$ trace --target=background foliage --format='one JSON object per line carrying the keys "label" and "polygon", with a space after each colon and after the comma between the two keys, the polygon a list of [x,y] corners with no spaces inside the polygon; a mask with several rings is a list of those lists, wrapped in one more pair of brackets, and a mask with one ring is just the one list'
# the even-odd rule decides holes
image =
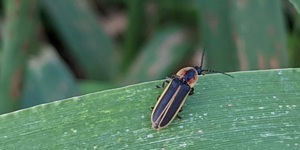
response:
{"label": "background foliage", "polygon": [[181,67],[199,65],[201,52],[205,47],[206,51],[205,64],[206,68],[224,71],[232,71],[291,67],[299,67],[299,36],[298,31],[299,27],[299,16],[296,11],[297,1],[267,0],[263,1],[255,0],[250,1],[238,0],[219,1],[215,0],[207,0],[185,1],[181,0],[171,1],[144,1],[136,0],[130,1],[116,0],[112,1],[102,0],[85,1],[85,0],[66,1],[54,0],[32,0],[28,1],[2,0],[2,7],[3,33],[1,43],[2,47],[0,55],[1,65],[0,70],[1,74],[0,85],[0,112],[3,113],[34,105],[119,86],[163,78],[172,74]]}

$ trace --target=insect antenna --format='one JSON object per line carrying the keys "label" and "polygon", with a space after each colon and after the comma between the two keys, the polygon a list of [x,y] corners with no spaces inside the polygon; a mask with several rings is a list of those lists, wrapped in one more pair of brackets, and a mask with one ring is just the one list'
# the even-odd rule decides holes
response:
{"label": "insect antenna", "polygon": [[220,73],[228,76],[234,78],[232,75],[227,74],[224,72],[214,70],[206,69],[202,69],[203,61],[204,59],[205,49],[204,47],[202,54],[201,62],[200,66],[196,66],[194,67],[197,71],[199,76],[200,75],[203,74],[204,70],[205,72],[216,73]]}

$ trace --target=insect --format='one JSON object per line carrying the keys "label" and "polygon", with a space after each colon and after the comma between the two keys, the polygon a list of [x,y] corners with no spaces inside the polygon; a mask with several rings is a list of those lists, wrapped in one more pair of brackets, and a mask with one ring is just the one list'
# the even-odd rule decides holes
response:
{"label": "insect", "polygon": [[[156,104],[153,109],[151,116],[152,127],[158,130],[166,127],[173,121],[175,117],[181,118],[178,114],[182,109],[182,107],[185,102],[188,95],[192,95],[194,91],[194,87],[198,79],[198,75],[204,75],[203,72],[221,73],[228,76],[232,77],[234,77],[230,75],[223,72],[212,70],[203,69],[202,67],[205,50],[203,50],[200,66],[191,67],[187,67],[183,68],[170,78],[166,80],[163,82],[161,87],[164,87],[166,83],[168,83],[167,87],[164,89],[163,93],[159,96]],[[156,87],[160,88],[159,86]]]}

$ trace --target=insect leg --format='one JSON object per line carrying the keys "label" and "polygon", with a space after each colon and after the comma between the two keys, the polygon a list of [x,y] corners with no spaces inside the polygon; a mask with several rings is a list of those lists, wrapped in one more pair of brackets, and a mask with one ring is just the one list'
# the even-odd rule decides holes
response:
{"label": "insect leg", "polygon": [[176,117],[180,119],[183,119],[181,118],[183,117],[179,116],[179,112],[183,111],[182,110],[182,108],[181,108],[178,113]]}
{"label": "insect leg", "polygon": [[157,85],[156,84],[156,88],[164,88],[166,83],[168,84],[171,80],[171,78],[167,78],[162,84],[161,86]]}
{"label": "insect leg", "polygon": [[189,95],[193,95],[194,93],[194,88],[191,88],[191,90],[189,94]]}
{"label": "insect leg", "polygon": [[179,115],[178,113],[176,117],[180,119],[182,119],[181,115],[180,117]]}

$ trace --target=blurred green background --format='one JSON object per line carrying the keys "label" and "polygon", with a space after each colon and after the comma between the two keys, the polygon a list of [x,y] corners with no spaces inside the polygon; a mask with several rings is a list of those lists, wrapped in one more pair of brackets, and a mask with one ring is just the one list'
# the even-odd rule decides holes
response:
{"label": "blurred green background", "polygon": [[175,0],[133,0],[129,1],[121,0],[29,0],[25,1],[13,0],[1,0],[1,7],[0,27],[1,31],[0,68],[0,114],[44,103],[103,90],[151,80],[162,79],[175,73],[182,67],[200,65],[201,51],[206,48],[205,61],[205,68],[228,72],[244,70],[252,70],[295,67],[300,67],[300,21],[299,14],[296,9],[298,1],[294,0]]}

